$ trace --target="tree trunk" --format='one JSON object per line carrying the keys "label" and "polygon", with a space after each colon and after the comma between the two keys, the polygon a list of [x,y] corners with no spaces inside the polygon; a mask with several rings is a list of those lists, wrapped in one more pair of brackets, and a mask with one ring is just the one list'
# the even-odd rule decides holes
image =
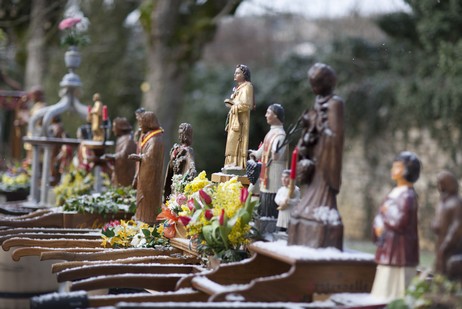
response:
{"label": "tree trunk", "polygon": [[178,0],[156,0],[150,16],[150,26],[148,40],[147,67],[146,79],[150,88],[144,95],[142,105],[156,114],[165,131],[164,135],[167,152],[176,136],[177,115],[183,105],[184,91],[185,85],[189,72],[201,55],[206,44],[213,39],[217,22],[223,15],[233,14],[242,0],[220,0],[201,2]]}
{"label": "tree trunk", "polygon": [[46,13],[47,9],[46,0],[36,0],[31,3],[32,6],[30,23],[28,35],[27,52],[28,56],[27,59],[25,77],[25,90],[29,89],[34,86],[42,85],[46,65],[45,50],[45,31],[44,26],[47,21]]}

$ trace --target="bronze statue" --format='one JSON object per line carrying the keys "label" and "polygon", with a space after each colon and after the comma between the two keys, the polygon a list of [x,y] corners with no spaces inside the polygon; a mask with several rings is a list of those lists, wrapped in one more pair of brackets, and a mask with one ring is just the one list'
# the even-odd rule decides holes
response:
{"label": "bronze statue", "polygon": [[397,184],[387,196],[378,211],[373,223],[373,237],[377,247],[375,258],[377,264],[377,270],[371,294],[375,296],[390,300],[405,297],[405,291],[416,273],[416,267],[419,263],[418,211],[418,198],[413,186],[420,176],[421,162],[413,152],[405,151],[395,157],[391,170],[391,179]]}
{"label": "bronze statue", "polygon": [[114,154],[105,154],[102,159],[109,161],[113,164],[112,179],[112,184],[116,186],[130,186],[135,176],[136,162],[128,159],[129,154],[136,153],[136,149],[137,147],[132,135],[132,127],[126,118],[117,117],[113,121],[112,129],[113,133],[117,138]]}
{"label": "bronze statue", "polygon": [[135,215],[135,219],[152,225],[156,220],[156,216],[161,212],[163,181],[162,177],[163,171],[164,150],[163,131],[156,116],[153,112],[146,111],[142,115],[140,121],[140,125],[143,135],[141,140],[139,153],[129,155],[129,160],[134,160],[139,162],[139,169],[136,176],[135,184],[137,191],[137,209]]}
{"label": "bronze statue", "polygon": [[237,86],[233,88],[233,92],[230,98],[224,100],[225,104],[230,109],[228,113],[227,121],[225,129],[227,132],[227,139],[226,144],[224,169],[232,169],[245,170],[246,166],[249,136],[250,110],[254,108],[254,97],[253,88],[251,81],[250,71],[248,67],[242,64],[236,66],[236,69],[234,75],[234,79],[237,84]]}
{"label": "bronze statue", "polygon": [[312,247],[334,247],[342,249],[343,241],[343,224],[337,209],[337,195],[340,189],[344,135],[344,101],[333,93],[336,82],[336,75],[333,69],[326,64],[316,63],[308,70],[308,76],[311,87],[316,96],[314,108],[306,111],[302,117],[302,124],[303,128],[302,135],[298,143],[298,151],[297,176],[300,183],[302,193],[301,202],[292,210],[288,231],[288,245],[304,245]]}
{"label": "bronze statue", "polygon": [[93,140],[98,141],[103,141],[104,139],[104,129],[102,128],[103,122],[102,116],[103,110],[103,105],[101,101],[100,95],[96,92],[93,96],[93,100],[94,104],[90,111],[91,127],[92,132]]}
{"label": "bronze statue", "polygon": [[435,271],[452,279],[462,279],[462,199],[459,194],[459,183],[453,174],[447,171],[441,171],[437,177],[437,185],[440,195],[440,202],[436,210],[436,215],[432,225],[433,230],[437,236],[435,247],[436,252],[435,267]]}
{"label": "bronze statue", "polygon": [[196,177],[197,173],[195,166],[194,153],[192,146],[192,138],[193,130],[191,124],[187,123],[181,123],[178,130],[180,143],[175,143],[170,151],[170,157],[165,178],[164,191],[164,200],[167,200],[172,192],[172,177],[175,175],[182,175],[188,182]]}
{"label": "bronze statue", "polygon": [[264,139],[262,146],[257,150],[250,150],[250,157],[256,161],[261,161],[262,165],[260,175],[260,204],[258,208],[258,214],[262,217],[269,217],[278,218],[277,205],[275,201],[275,197],[278,190],[281,186],[281,175],[283,170],[287,168],[288,156],[287,146],[281,146],[287,134],[283,128],[284,116],[284,108],[279,104],[272,104],[267,109],[265,117],[270,128]]}

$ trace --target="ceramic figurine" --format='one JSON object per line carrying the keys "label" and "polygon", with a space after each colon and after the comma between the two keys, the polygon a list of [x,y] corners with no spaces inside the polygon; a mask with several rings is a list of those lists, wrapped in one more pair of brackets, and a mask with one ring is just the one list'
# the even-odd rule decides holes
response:
{"label": "ceramic figurine", "polygon": [[227,139],[226,144],[224,169],[236,169],[245,171],[247,158],[249,135],[250,112],[254,107],[254,98],[253,87],[251,83],[250,69],[245,65],[241,64],[236,67],[233,80],[237,83],[230,98],[224,100],[226,106],[230,109],[228,113],[225,130],[227,133]]}
{"label": "ceramic figurine", "polygon": [[258,208],[258,214],[262,217],[269,217],[278,218],[278,213],[277,209],[278,205],[275,202],[275,197],[278,190],[281,186],[281,175],[283,170],[287,168],[288,156],[287,146],[281,146],[287,134],[283,128],[284,116],[284,108],[279,104],[272,104],[267,109],[265,117],[270,128],[264,139],[262,146],[257,150],[250,150],[250,157],[256,161],[261,161],[260,184],[260,205]]}
{"label": "ceramic figurine", "polygon": [[192,140],[193,130],[191,124],[187,123],[181,123],[178,130],[179,136],[179,143],[175,143],[170,152],[170,157],[167,169],[164,188],[164,200],[167,200],[172,192],[172,177],[175,175],[182,175],[188,182],[196,177],[197,173],[195,166],[194,153],[192,146]]}
{"label": "ceramic figurine", "polygon": [[300,202],[300,191],[298,187],[293,184],[293,188],[290,188],[290,170],[287,169],[282,172],[281,181],[283,186],[278,189],[275,199],[275,202],[278,206],[277,210],[279,211],[276,226],[278,230],[284,232],[287,230],[290,217],[290,213],[293,208]]}
{"label": "ceramic figurine", "polygon": [[436,211],[436,215],[432,225],[433,230],[437,237],[435,248],[436,252],[435,267],[435,272],[445,275],[452,279],[462,279],[462,200],[459,194],[459,183],[453,174],[447,171],[441,171],[437,177],[437,185],[440,196],[440,202]]}
{"label": "ceramic figurine", "polygon": [[162,200],[163,182],[162,176],[163,172],[164,148],[163,131],[156,116],[153,112],[146,111],[142,115],[140,121],[140,125],[143,135],[141,140],[139,153],[129,155],[129,160],[134,160],[139,162],[139,170],[136,176],[137,202],[137,209],[135,215],[135,219],[149,224],[155,223],[156,216],[160,213]]}
{"label": "ceramic figurine", "polygon": [[102,126],[103,124],[103,105],[101,101],[100,95],[96,92],[93,96],[93,100],[94,104],[90,112],[90,120],[93,139],[93,140],[98,141],[103,141],[104,139],[104,130]]}
{"label": "ceramic figurine", "polygon": [[336,75],[333,69],[326,64],[316,63],[308,70],[308,76],[311,87],[316,97],[313,109],[307,110],[302,117],[302,134],[298,144],[298,153],[297,176],[303,193],[299,204],[292,210],[288,231],[288,245],[304,245],[312,247],[335,247],[342,250],[343,242],[343,225],[337,209],[337,195],[340,189],[344,135],[344,101],[333,93],[336,83]]}
{"label": "ceramic figurine", "polygon": [[116,142],[114,154],[105,154],[102,159],[112,162],[113,166],[112,177],[112,184],[116,186],[129,186],[131,185],[135,174],[136,162],[128,159],[129,154],[136,153],[137,146],[132,135],[132,127],[126,118],[117,117],[113,121],[112,130],[117,139]]}
{"label": "ceramic figurine", "polygon": [[389,300],[404,297],[405,291],[411,280],[416,274],[416,267],[419,262],[418,211],[418,198],[413,186],[420,176],[421,163],[417,156],[411,152],[406,151],[400,153],[394,160],[391,170],[391,179],[397,184],[388,195],[380,207],[373,224],[373,235],[377,248],[375,258],[377,264],[377,270],[371,294],[377,297]]}

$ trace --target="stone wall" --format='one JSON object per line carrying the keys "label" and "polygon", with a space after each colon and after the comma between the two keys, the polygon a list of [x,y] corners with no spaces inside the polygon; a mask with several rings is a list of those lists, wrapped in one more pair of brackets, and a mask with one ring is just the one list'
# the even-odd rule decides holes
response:
{"label": "stone wall", "polygon": [[436,176],[442,170],[453,165],[449,155],[440,149],[437,144],[430,136],[428,132],[414,129],[405,134],[399,132],[378,138],[371,142],[366,143],[364,140],[347,138],[345,143],[342,176],[342,185],[338,200],[338,205],[344,224],[346,239],[365,240],[371,239],[371,226],[372,220],[385,195],[393,188],[394,184],[390,179],[390,171],[393,158],[400,152],[406,150],[415,152],[419,157],[422,163],[421,176],[414,186],[419,196],[419,222],[420,244],[421,248],[433,250],[434,237],[431,228],[431,222],[439,201],[439,196],[436,186]]}

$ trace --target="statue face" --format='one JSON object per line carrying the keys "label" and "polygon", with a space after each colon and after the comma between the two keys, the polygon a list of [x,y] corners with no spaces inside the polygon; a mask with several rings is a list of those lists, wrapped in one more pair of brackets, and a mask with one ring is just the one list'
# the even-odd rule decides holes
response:
{"label": "statue face", "polygon": [[282,185],[286,187],[290,186],[289,185],[290,179],[288,174],[282,174],[281,179]]}
{"label": "statue face", "polygon": [[236,68],[234,75],[234,79],[237,83],[241,83],[245,81],[245,78],[243,73],[241,69],[240,68]]}
{"label": "statue face", "polygon": [[279,120],[277,117],[277,116],[272,110],[268,108],[265,115],[266,120],[269,125],[275,125],[279,124],[280,121]]}
{"label": "statue face", "polygon": [[403,162],[399,161],[394,161],[391,170],[391,179],[394,181],[402,180],[405,172],[405,167]]}

